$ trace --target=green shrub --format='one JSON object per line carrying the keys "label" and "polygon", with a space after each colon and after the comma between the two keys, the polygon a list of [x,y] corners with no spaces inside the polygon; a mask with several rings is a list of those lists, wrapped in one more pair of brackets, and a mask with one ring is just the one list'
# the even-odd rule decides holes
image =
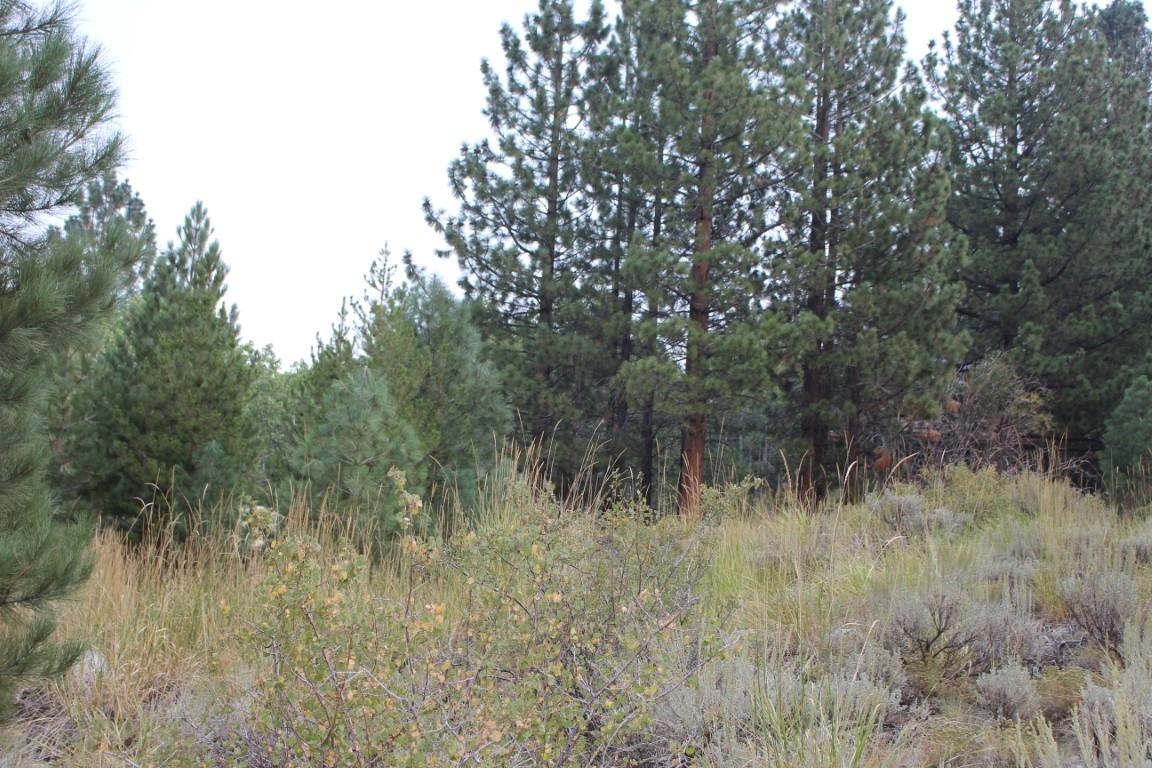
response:
{"label": "green shrub", "polygon": [[[315,541],[292,539],[278,542],[267,557],[265,617],[251,639],[266,649],[269,665],[259,689],[252,729],[275,765],[623,765],[628,755],[666,753],[670,747],[651,727],[654,704],[691,680],[699,669],[724,651],[718,640],[702,629],[705,612],[694,588],[703,570],[702,534],[687,535],[678,520],[652,527],[630,518],[598,519],[581,515],[561,520],[549,504],[538,501],[511,524],[497,522],[458,536],[443,546],[407,537],[397,584],[381,590],[367,560],[350,549],[329,558]],[[692,745],[676,745],[677,755]]]}

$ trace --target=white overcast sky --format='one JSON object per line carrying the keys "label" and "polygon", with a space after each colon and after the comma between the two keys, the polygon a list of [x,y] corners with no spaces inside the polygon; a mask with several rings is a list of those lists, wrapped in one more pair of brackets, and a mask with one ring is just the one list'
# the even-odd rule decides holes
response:
{"label": "white overcast sky", "polygon": [[[119,89],[120,126],[129,138],[130,160],[121,173],[141,195],[157,227],[160,246],[173,239],[188,209],[199,199],[205,203],[230,270],[228,299],[238,305],[243,337],[261,346],[271,343],[286,364],[307,358],[318,332],[326,338],[343,296],[362,294],[363,276],[380,249],[388,245],[397,258],[405,249],[442,274],[454,276],[455,263],[438,263],[433,251],[443,245],[423,222],[421,200],[428,195],[438,207],[452,207],[445,171],[461,145],[486,136],[479,60],[500,55],[498,28],[506,19],[518,27],[537,0],[419,0],[412,2],[328,0],[320,5],[266,0],[80,0],[79,30],[101,46]],[[903,0],[912,55],[917,58],[955,20],[954,0]]]}

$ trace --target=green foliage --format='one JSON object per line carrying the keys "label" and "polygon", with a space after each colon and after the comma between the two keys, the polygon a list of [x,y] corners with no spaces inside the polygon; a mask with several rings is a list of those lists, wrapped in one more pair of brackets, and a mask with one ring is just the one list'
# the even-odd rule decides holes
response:
{"label": "green foliage", "polygon": [[272,483],[287,493],[290,485],[308,484],[317,511],[325,498],[330,506],[358,511],[361,527],[374,527],[377,542],[396,533],[403,512],[388,474],[397,468],[438,514],[437,524],[444,524],[452,513],[476,507],[478,477],[489,469],[497,447],[510,427],[511,417],[496,370],[482,359],[481,337],[471,321],[470,307],[456,299],[443,284],[412,269],[408,281],[396,286],[386,256],[372,265],[364,300],[345,304],[329,341],[319,343],[309,367],[293,373],[285,383],[287,402],[282,471],[273,466]]}
{"label": "green foliage", "polygon": [[251,469],[253,492],[270,492],[275,494],[277,481],[288,475],[287,460],[291,445],[292,376],[280,370],[280,362],[271,346],[260,349],[247,349],[253,379],[245,406],[245,420],[252,428],[255,447],[255,460]]}
{"label": "green foliage", "polygon": [[1147,376],[1140,376],[1134,380],[1124,393],[1123,398],[1107,420],[1103,438],[1105,446],[1101,462],[1101,469],[1109,491],[1119,504],[1140,506],[1152,499],[1149,492],[1149,478],[1152,473],[1152,392],[1152,383]]}
{"label": "green foliage", "polygon": [[43,10],[22,2],[0,1],[0,175],[0,717],[8,714],[17,689],[36,678],[61,672],[76,659],[78,647],[52,641],[55,622],[52,601],[68,595],[90,572],[85,529],[58,524],[45,479],[48,454],[48,430],[44,415],[50,406],[54,365],[109,306],[141,254],[117,236],[86,243],[48,231],[46,216],[64,214],[68,205],[82,201],[84,188],[115,168],[121,156],[121,139],[108,125],[114,111],[113,92],[97,51],[74,33],[72,9],[58,4]]}
{"label": "green foliage", "polygon": [[492,140],[464,147],[447,172],[460,210],[451,216],[424,203],[428,221],[441,232],[464,273],[461,283],[467,297],[475,301],[477,323],[492,342],[491,354],[504,377],[509,396],[519,410],[525,441],[556,442],[555,466],[561,482],[575,475],[583,451],[576,433],[587,434],[603,412],[601,370],[606,363],[590,334],[599,332],[588,316],[582,285],[588,273],[589,249],[582,222],[578,160],[582,154],[581,114],[596,50],[606,35],[602,3],[592,2],[584,19],[577,19],[573,0],[541,0],[537,12],[526,17],[522,36],[506,24],[501,30],[501,45],[508,64],[503,73],[486,60],[481,67],[488,98],[485,110],[493,132]]}
{"label": "green foliage", "polygon": [[[79,210],[66,221],[62,229],[52,231],[52,237],[61,239],[71,247],[82,248],[94,255],[103,252],[121,252],[131,255],[135,267],[121,275],[123,280],[117,291],[120,297],[129,300],[138,293],[156,255],[154,228],[146,213],[143,202],[128,182],[118,180],[114,172],[109,171],[85,188],[77,204]],[[55,489],[67,498],[75,497],[75,489],[72,485],[74,437],[86,415],[82,412],[84,383],[91,376],[102,353],[115,337],[118,322],[128,301],[118,304],[119,312],[102,319],[85,338],[85,342],[57,352],[53,358],[53,387],[56,393],[56,405],[48,413],[53,459],[50,465],[50,478]]]}
{"label": "green foliage", "polygon": [[961,464],[976,470],[987,468],[1001,473],[1038,466],[1053,440],[1053,419],[1048,406],[1050,395],[1033,379],[1025,378],[1006,354],[995,353],[966,368],[954,376],[951,396],[942,412],[929,420],[890,419],[882,430],[884,444],[897,456],[903,457],[898,469],[901,476],[914,478],[926,469]]}
{"label": "green foliage", "polygon": [[357,517],[360,528],[371,533],[371,540],[383,541],[399,530],[403,507],[389,474],[397,467],[418,487],[424,486],[424,478],[416,473],[424,450],[414,429],[401,415],[387,380],[379,373],[367,367],[358,366],[331,384],[321,397],[314,415],[315,423],[298,434],[290,462],[294,476],[309,484],[315,499],[326,499],[330,507]]}
{"label": "green foliage", "polygon": [[846,3],[810,0],[799,4],[782,19],[778,32],[779,62],[784,84],[781,90],[798,122],[782,154],[789,164],[778,205],[784,229],[783,240],[769,251],[784,296],[773,307],[789,321],[779,345],[790,356],[781,388],[791,392],[803,416],[806,457],[794,462],[808,491],[819,492],[828,475],[836,477],[828,430],[839,430],[846,450],[861,452],[886,421],[919,408],[923,400],[940,403],[963,348],[963,337],[956,333],[956,307],[963,289],[953,275],[964,257],[963,243],[944,220],[950,187],[944,160],[948,142],[945,128],[929,109],[927,93],[916,71],[905,64],[902,19],[889,0]]}
{"label": "green foliage", "polygon": [[[330,556],[314,541],[300,538],[278,541],[267,562],[264,615],[252,638],[267,650],[270,663],[263,674],[252,724],[268,758],[279,765],[391,765],[528,764],[553,766],[625,764],[628,754],[667,754],[670,745],[650,727],[656,704],[687,681],[723,650],[699,628],[704,612],[695,589],[706,551],[698,535],[683,536],[681,527],[654,528],[630,518],[598,520],[579,514],[560,522],[552,505],[531,498],[512,526],[492,521],[441,546],[407,537],[392,589],[383,593],[373,582],[367,559],[348,550]],[[659,660],[668,647],[680,647],[693,656],[682,669],[664,669]],[[447,603],[438,592],[448,585],[457,598]]]}
{"label": "green foliage", "polygon": [[393,286],[386,260],[375,264],[368,278],[372,292],[357,309],[361,342],[366,366],[387,380],[401,417],[412,427],[423,451],[412,474],[425,480],[421,492],[434,507],[454,506],[466,510],[476,507],[478,475],[487,471],[503,438],[511,430],[512,414],[506,403],[501,380],[494,366],[484,359],[480,333],[472,322],[472,306],[456,299],[442,282],[410,269],[409,282]]}
{"label": "green foliage", "polygon": [[963,326],[974,335],[973,360],[1003,350],[1025,378],[1038,380],[1049,392],[1056,424],[1075,447],[1098,435],[1127,384],[1126,366],[1147,352],[1152,308],[1149,273],[1152,150],[1148,141],[1150,71],[1137,72],[1116,47],[1121,33],[1131,43],[1143,36],[1116,14],[1124,9],[1114,6],[1099,23],[1093,10],[1046,0],[964,0],[954,40],[946,38],[941,53],[933,52],[926,62],[930,80],[953,135],[953,194],[947,217],[970,241],[971,258],[960,271],[968,290],[959,312]]}
{"label": "green foliage", "polygon": [[[226,269],[203,206],[198,203],[185,219],[178,246],[171,244],[146,279],[140,297],[133,302],[122,331],[100,362],[85,396],[86,427],[76,438],[77,487],[94,510],[110,522],[138,537],[149,523],[186,530],[188,513],[205,503],[208,508],[243,481],[255,448],[244,412],[253,375],[244,349],[239,345],[236,309],[224,306]],[[141,503],[160,496],[166,501],[142,512]],[[169,512],[178,518],[172,522],[164,518]]]}

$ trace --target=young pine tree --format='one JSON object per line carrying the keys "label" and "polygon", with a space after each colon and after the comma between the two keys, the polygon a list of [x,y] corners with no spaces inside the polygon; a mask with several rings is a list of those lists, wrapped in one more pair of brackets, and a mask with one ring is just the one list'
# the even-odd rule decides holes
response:
{"label": "young pine tree", "polygon": [[[252,376],[245,350],[239,345],[236,307],[224,305],[226,268],[204,207],[197,203],[185,219],[178,244],[169,246],[148,277],[139,298],[133,303],[122,331],[101,361],[92,379],[87,400],[87,424],[80,436],[76,462],[81,489],[94,509],[106,519],[135,536],[143,535],[146,523],[173,524],[178,534],[186,529],[189,512],[214,503],[244,478],[255,447],[244,413]],[[141,507],[155,498],[159,503],[149,510]],[[170,510],[175,519],[164,517]]]}
{"label": "young pine tree", "polygon": [[[52,231],[52,237],[61,239],[71,247],[83,249],[95,254],[103,251],[133,253],[135,266],[124,278],[118,289],[118,306],[121,314],[138,293],[156,254],[154,227],[146,212],[143,202],[128,182],[119,180],[114,172],[108,171],[100,178],[88,184],[77,203],[77,212],[66,221],[62,229]],[[56,404],[48,415],[53,456],[50,465],[50,479],[56,491],[66,498],[75,498],[73,456],[69,453],[74,446],[74,435],[86,414],[76,412],[77,402],[104,349],[114,337],[120,318],[111,313],[92,329],[91,342],[58,351],[53,356],[52,366]]]}
{"label": "young pine tree", "polygon": [[455,298],[445,284],[410,267],[407,283],[393,286],[388,265],[382,261],[374,265],[368,281],[374,292],[358,309],[365,364],[388,381],[399,412],[417,433],[423,452],[416,469],[426,479],[422,494],[437,508],[456,501],[464,511],[476,505],[478,475],[492,466],[502,441],[512,428],[512,413],[505,400],[502,382],[494,366],[483,358],[482,337],[472,321],[470,305]]}
{"label": "young pine tree", "polygon": [[52,395],[52,359],[81,338],[94,319],[108,309],[139,251],[112,237],[92,249],[47,231],[44,216],[65,212],[65,206],[78,202],[86,185],[114,169],[121,156],[121,140],[108,124],[114,110],[113,91],[97,52],[74,33],[71,10],[59,4],[43,10],[16,0],[0,0],[0,229],[0,717],[11,709],[15,692],[24,682],[65,670],[75,659],[78,648],[53,642],[53,600],[68,595],[89,573],[86,530],[57,522],[45,477],[49,446],[44,415]]}

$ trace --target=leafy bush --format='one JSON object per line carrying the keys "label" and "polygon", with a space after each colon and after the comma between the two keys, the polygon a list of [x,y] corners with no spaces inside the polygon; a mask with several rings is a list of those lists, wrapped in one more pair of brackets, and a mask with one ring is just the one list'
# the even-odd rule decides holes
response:
{"label": "leafy bush", "polygon": [[512,524],[493,523],[459,536],[444,546],[407,537],[397,584],[379,590],[367,560],[350,549],[328,558],[316,541],[298,538],[278,542],[268,557],[265,618],[252,639],[267,649],[269,666],[261,685],[253,728],[276,765],[454,765],[461,764],[624,765],[630,756],[668,751],[668,744],[651,731],[653,705],[691,680],[699,669],[724,651],[718,640],[702,630],[704,611],[694,588],[702,569],[702,534],[686,536],[678,522],[652,527],[627,517],[599,520],[581,515],[559,521],[551,505],[536,501]]}

